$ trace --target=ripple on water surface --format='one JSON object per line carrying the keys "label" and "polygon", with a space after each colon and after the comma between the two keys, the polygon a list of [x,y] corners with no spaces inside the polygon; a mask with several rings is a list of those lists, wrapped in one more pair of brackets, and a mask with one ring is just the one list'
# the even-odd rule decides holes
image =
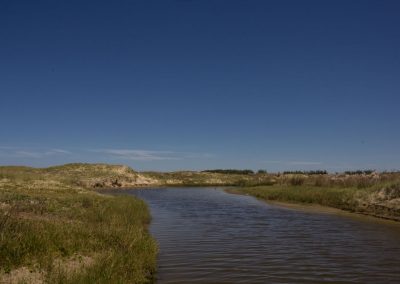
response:
{"label": "ripple on water surface", "polygon": [[205,188],[168,188],[170,189],[132,190],[128,192],[146,200],[150,207],[153,218],[150,230],[160,245],[158,283],[400,283],[400,230],[398,226],[330,214],[310,213],[269,205],[247,196],[229,194],[219,189]]}

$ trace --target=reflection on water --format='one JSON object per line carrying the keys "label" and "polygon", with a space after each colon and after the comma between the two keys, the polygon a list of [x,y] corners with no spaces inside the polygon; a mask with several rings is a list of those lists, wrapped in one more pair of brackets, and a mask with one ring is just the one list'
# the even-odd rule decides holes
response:
{"label": "reflection on water", "polygon": [[400,231],[398,227],[378,222],[362,221],[332,214],[309,213],[268,205],[249,196],[232,195],[218,189],[207,188],[138,190],[124,191],[124,193],[134,194],[145,200],[149,204],[153,218],[150,230],[160,244],[158,283],[400,283]]}

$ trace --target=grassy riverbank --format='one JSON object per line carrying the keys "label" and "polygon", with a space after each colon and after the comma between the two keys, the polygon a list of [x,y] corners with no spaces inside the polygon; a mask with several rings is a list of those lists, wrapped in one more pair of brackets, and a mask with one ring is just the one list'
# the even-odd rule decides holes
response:
{"label": "grassy riverbank", "polygon": [[354,176],[321,176],[311,177],[294,175],[283,177],[275,184],[270,186],[262,186],[231,189],[231,192],[251,195],[267,201],[274,201],[303,204],[316,204],[369,215],[400,221],[400,175],[396,173],[371,176],[364,175]]}
{"label": "grassy riverbank", "polygon": [[[157,245],[148,233],[146,227],[150,220],[148,208],[144,202],[135,198],[124,196],[114,197],[102,195],[86,189],[79,179],[74,178],[73,170],[69,175],[63,173],[57,174],[58,169],[43,170],[16,167],[0,167],[0,283],[149,283],[153,281],[156,265]],[[106,173],[105,172],[85,172],[84,176],[92,178]]]}
{"label": "grassy riverbank", "polygon": [[275,186],[259,187],[250,187],[233,189],[229,190],[235,193],[241,193],[251,195],[264,200],[285,202],[307,204],[315,204],[332,207],[345,210],[351,210],[354,208],[355,196],[358,194],[366,194],[366,192],[351,188],[346,189],[334,188],[327,188],[321,189],[320,187],[302,186],[296,186],[274,185]]}
{"label": "grassy riverbank", "polygon": [[218,185],[223,186],[242,186],[232,190],[238,193],[252,195],[265,200],[309,204],[317,204],[400,221],[400,174],[367,172],[345,174],[293,173],[289,174],[243,173],[234,170],[201,172],[185,171],[168,173],[146,172],[137,172],[126,166],[99,164],[68,164],[60,166],[46,168],[14,167],[0,167],[0,283],[148,283],[153,281],[156,268],[157,245],[145,228],[151,219],[146,204],[142,201],[132,197],[124,196],[115,197],[98,194],[92,189],[103,188],[121,188],[167,186],[173,185],[190,186]]}

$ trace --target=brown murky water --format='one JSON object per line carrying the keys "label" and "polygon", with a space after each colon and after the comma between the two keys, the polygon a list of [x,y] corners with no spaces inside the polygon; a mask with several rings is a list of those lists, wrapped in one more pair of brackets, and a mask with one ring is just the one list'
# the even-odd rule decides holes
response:
{"label": "brown murky water", "polygon": [[160,245],[158,283],[400,283],[400,227],[396,225],[331,214],[305,212],[266,204],[252,197],[229,194],[220,189],[204,188],[171,188],[167,189],[139,190],[123,191],[141,197],[149,204],[153,218],[150,230]]}

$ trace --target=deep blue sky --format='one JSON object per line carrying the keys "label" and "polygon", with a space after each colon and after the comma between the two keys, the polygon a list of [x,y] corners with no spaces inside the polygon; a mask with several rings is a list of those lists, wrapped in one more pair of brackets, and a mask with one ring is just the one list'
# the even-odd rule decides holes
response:
{"label": "deep blue sky", "polygon": [[290,169],[326,169],[332,171],[360,168],[400,169],[400,1],[231,1],[32,1],[2,0],[0,6],[0,164],[18,164],[44,166],[76,161],[123,163],[140,170],[165,170],[219,168],[262,168],[271,171]]}

